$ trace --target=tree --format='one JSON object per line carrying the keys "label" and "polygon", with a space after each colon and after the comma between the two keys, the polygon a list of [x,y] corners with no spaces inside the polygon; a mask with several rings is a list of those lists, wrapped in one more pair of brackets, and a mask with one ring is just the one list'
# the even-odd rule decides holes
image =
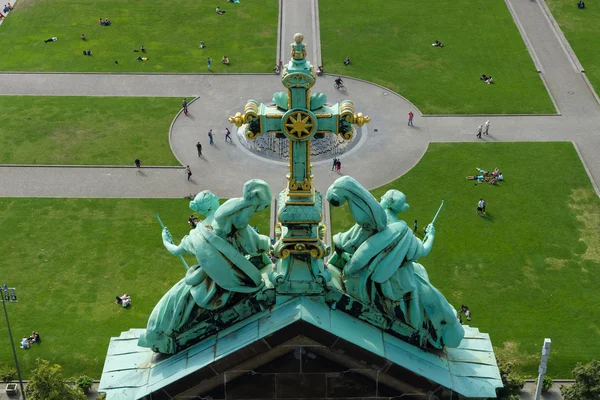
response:
{"label": "tree", "polygon": [[63,377],[62,367],[57,364],[51,365],[49,361],[38,359],[36,360],[37,366],[29,383],[25,389],[26,394],[29,400],[86,400],[86,396],[78,387],[68,384]]}
{"label": "tree", "polygon": [[600,361],[594,360],[584,365],[585,364],[578,363],[572,373],[576,382],[570,386],[561,386],[561,392],[565,400],[575,400],[600,399]]}
{"label": "tree", "polygon": [[525,378],[513,370],[513,362],[505,360],[502,358],[497,356],[496,358],[502,381],[504,387],[500,389],[497,389],[497,398],[500,400],[519,400],[519,394],[525,383]]}

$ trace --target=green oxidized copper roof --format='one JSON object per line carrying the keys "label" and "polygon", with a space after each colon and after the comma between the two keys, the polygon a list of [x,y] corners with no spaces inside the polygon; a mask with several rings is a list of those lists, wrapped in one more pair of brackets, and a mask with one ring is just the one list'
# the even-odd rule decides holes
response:
{"label": "green oxidized copper roof", "polygon": [[465,325],[465,337],[458,348],[446,348],[441,352],[431,353],[409,344],[381,330],[339,310],[333,310],[326,305],[322,297],[298,297],[276,306],[271,310],[257,314],[226,329],[179,353],[161,361],[153,362],[154,353],[150,349],[137,346],[138,338],[143,329],[132,329],[111,340],[100,384],[99,391],[107,393],[107,400],[124,400],[137,399],[149,394],[243,348],[300,320],[326,331],[383,358],[467,397],[496,397],[495,388],[502,386],[489,335]]}

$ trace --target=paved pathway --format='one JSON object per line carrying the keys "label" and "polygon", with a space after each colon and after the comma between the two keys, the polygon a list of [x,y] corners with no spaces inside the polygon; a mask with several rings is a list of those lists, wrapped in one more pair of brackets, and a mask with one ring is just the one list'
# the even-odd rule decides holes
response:
{"label": "paved pathway", "polygon": [[[80,167],[14,167],[0,166],[0,196],[93,197],[179,197],[208,188],[222,197],[238,196],[243,182],[253,177],[267,179],[275,193],[285,186],[286,164],[261,159],[249,154],[235,138],[234,144],[225,143],[223,133],[229,115],[242,110],[248,97],[269,103],[273,92],[282,90],[278,75],[195,75],[175,74],[153,75],[117,74],[0,74],[0,94],[124,96],[154,96],[199,97],[190,107],[190,116],[177,116],[170,133],[173,152],[183,165],[191,165],[194,180],[188,183],[181,168],[144,168],[142,173],[132,168]],[[600,182],[600,157],[596,157],[600,144],[597,128],[600,109],[577,67],[579,63],[553,27],[542,0],[530,1],[506,0],[540,70],[561,112],[562,116],[518,116],[492,117],[491,136],[484,137],[483,141],[575,141],[595,181]],[[319,78],[314,90],[326,93],[332,103],[347,97],[354,101],[357,109],[370,115],[372,119],[360,143],[342,158],[342,172],[353,176],[369,188],[380,186],[407,172],[421,158],[430,142],[451,142],[476,141],[475,128],[486,120],[486,116],[421,117],[416,109],[404,99],[376,85],[352,79],[346,79],[349,90],[343,96],[332,88],[332,77]],[[319,59],[317,12],[316,1],[281,0],[283,21],[280,30],[283,38],[280,42],[284,61],[289,59],[289,43],[296,30],[305,33],[309,57]],[[314,163],[315,184],[323,192],[339,176],[331,172],[329,161]],[[406,127],[406,115],[409,110],[416,110],[415,128]],[[216,146],[208,146],[207,129],[213,129],[216,134]],[[204,157],[198,159],[195,147],[197,140],[204,145]],[[300,14],[303,18],[289,18]]]}

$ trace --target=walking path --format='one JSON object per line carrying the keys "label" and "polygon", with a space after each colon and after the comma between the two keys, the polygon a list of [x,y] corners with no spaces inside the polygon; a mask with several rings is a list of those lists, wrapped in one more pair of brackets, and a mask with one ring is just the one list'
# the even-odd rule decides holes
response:
{"label": "walking path", "polygon": [[[183,165],[190,165],[193,173],[192,180],[188,182],[182,168],[144,168],[140,173],[133,168],[113,167],[0,166],[0,196],[55,197],[179,197],[209,188],[222,197],[238,196],[245,181],[251,178],[260,178],[269,182],[275,194],[285,186],[286,163],[263,159],[249,153],[234,136],[234,143],[224,143],[224,127],[230,127],[226,117],[242,110],[248,98],[270,103],[273,92],[281,91],[280,77],[275,75],[166,74],[162,75],[106,74],[0,73],[0,94],[114,96],[152,96],[199,97],[189,106],[190,116],[178,115],[173,123],[170,137],[172,150]],[[594,180],[600,183],[600,157],[596,157],[600,144],[600,136],[596,133],[600,107],[584,81],[577,60],[556,30],[542,0],[530,1],[506,0],[553,97],[561,110],[561,116],[493,116],[489,136],[484,136],[483,141],[574,141]],[[342,158],[342,172],[353,176],[370,189],[389,182],[405,173],[417,163],[426,150],[429,142],[453,142],[476,141],[476,127],[488,118],[484,116],[422,117],[416,108],[403,98],[377,85],[354,79],[345,79],[349,92],[342,94],[333,89],[333,78],[326,76],[318,79],[313,91],[326,93],[332,103],[348,98],[354,101],[356,110],[372,116],[372,120],[363,132],[361,142]],[[304,33],[309,58],[320,60],[317,1],[280,0],[281,7],[280,36],[280,51],[285,62],[289,59],[289,42],[297,31]],[[339,175],[331,171],[330,161],[316,162],[313,169],[317,189],[324,191]],[[406,116],[409,110],[416,110],[415,127],[406,126]],[[207,133],[210,128],[215,134],[215,145],[209,147]],[[195,145],[199,140],[203,145],[203,158],[197,156]]]}

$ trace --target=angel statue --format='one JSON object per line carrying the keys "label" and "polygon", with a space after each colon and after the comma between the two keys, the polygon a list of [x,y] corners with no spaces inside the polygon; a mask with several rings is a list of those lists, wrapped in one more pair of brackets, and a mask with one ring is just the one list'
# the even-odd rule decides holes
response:
{"label": "angel statue", "polygon": [[271,203],[271,192],[267,182],[255,179],[247,182],[243,188],[243,197],[230,199],[220,206],[218,197],[209,191],[200,192],[190,203],[190,208],[205,216],[204,220],[193,229],[184,237],[179,245],[173,244],[171,236],[166,227],[162,231],[163,244],[172,255],[180,256],[186,253],[196,257],[197,263],[188,269],[186,275],[165,294],[152,311],[145,333],[140,335],[138,346],[153,348],[154,351],[166,354],[173,354],[179,350],[178,336],[193,326],[194,320],[208,310],[216,310],[232,303],[236,294],[247,294],[259,291],[264,285],[260,270],[271,264],[267,254],[270,250],[271,243],[269,237],[257,233],[249,224],[250,219],[254,213],[265,210]]}
{"label": "angel statue", "polygon": [[433,221],[426,229],[425,239],[421,240],[415,236],[404,220],[399,220],[397,215],[409,208],[405,195],[397,190],[389,190],[381,199],[380,203],[352,177],[346,176],[336,180],[327,192],[326,198],[334,206],[340,206],[347,202],[356,224],[348,231],[336,234],[333,239],[335,252],[329,261],[328,267],[341,274],[344,288],[349,295],[364,303],[380,309],[389,315],[412,327],[419,337],[419,344],[424,347],[430,345],[436,348],[449,347],[458,347],[464,336],[464,331],[457,317],[456,311],[430,282],[425,268],[417,262],[419,258],[426,256],[431,251],[435,235]]}

